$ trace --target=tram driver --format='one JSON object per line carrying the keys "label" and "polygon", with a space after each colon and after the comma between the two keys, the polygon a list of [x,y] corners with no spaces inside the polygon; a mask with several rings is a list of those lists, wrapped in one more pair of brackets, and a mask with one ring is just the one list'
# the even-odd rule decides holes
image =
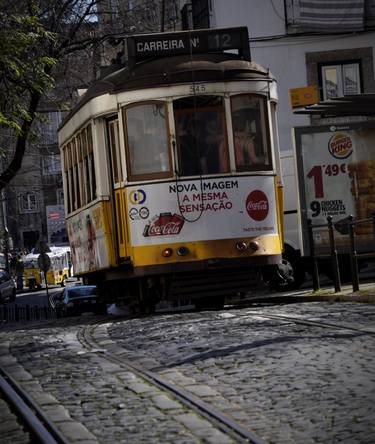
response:
{"label": "tram driver", "polygon": [[216,174],[228,171],[229,167],[227,146],[224,142],[224,137],[222,124],[220,119],[216,112],[206,112],[204,113],[199,113],[193,118],[187,115],[180,115],[177,119],[177,134],[181,163],[181,175],[187,175]]}

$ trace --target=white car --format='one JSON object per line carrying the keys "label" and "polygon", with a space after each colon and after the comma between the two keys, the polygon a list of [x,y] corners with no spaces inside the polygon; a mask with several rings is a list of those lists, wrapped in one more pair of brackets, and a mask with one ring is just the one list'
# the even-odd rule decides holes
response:
{"label": "white car", "polygon": [[7,302],[14,302],[16,298],[16,287],[14,279],[13,279],[9,273],[4,270],[0,270],[0,304],[3,304]]}

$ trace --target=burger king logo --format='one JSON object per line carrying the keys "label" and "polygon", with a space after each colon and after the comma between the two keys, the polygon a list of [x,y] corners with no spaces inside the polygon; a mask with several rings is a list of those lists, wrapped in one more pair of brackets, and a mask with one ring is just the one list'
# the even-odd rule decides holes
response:
{"label": "burger king logo", "polygon": [[353,146],[351,138],[348,134],[342,133],[336,133],[331,137],[329,141],[328,146],[329,151],[332,156],[338,159],[344,159],[348,157],[352,154],[352,148]]}
{"label": "burger king logo", "polygon": [[246,209],[248,214],[252,219],[256,221],[260,221],[264,220],[267,216],[269,211],[269,204],[268,199],[264,192],[260,190],[253,190],[248,196],[246,200]]}

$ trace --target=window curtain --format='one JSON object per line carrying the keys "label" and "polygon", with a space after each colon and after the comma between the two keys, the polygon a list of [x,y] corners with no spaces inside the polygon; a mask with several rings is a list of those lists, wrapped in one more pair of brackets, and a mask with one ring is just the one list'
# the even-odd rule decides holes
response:
{"label": "window curtain", "polygon": [[334,1],[324,0],[290,0],[286,2],[287,9],[288,25],[301,31],[317,31],[326,32],[349,31],[362,30],[364,27],[365,5],[365,0],[338,0]]}

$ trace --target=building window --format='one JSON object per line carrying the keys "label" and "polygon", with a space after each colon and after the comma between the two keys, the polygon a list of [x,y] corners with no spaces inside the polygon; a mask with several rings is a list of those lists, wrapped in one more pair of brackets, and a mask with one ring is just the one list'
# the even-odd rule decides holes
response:
{"label": "building window", "polygon": [[191,5],[192,3],[192,18],[194,29],[204,29],[210,27],[210,16],[209,5],[208,0],[192,0]]}
{"label": "building window", "polygon": [[56,200],[58,205],[64,205],[64,192],[62,188],[56,190]]}
{"label": "building window", "polygon": [[37,212],[38,208],[37,207],[37,197],[36,193],[27,193],[20,196],[20,212],[23,213],[32,213]]}
{"label": "building window", "polygon": [[186,3],[181,10],[181,14],[182,30],[186,30],[193,29],[192,7],[191,3]]}
{"label": "building window", "polygon": [[42,157],[42,170],[44,175],[48,175],[61,173],[61,160],[60,155],[48,155]]}
{"label": "building window", "polygon": [[42,120],[36,123],[42,138],[42,145],[51,145],[57,143],[57,136],[58,128],[62,120],[62,113],[59,111],[53,111],[51,112],[42,112],[43,118]]}
{"label": "building window", "polygon": [[360,64],[357,62],[350,62],[346,63],[325,64],[320,66],[321,84],[323,96],[324,100],[347,95],[360,94],[361,92],[360,69]]}

